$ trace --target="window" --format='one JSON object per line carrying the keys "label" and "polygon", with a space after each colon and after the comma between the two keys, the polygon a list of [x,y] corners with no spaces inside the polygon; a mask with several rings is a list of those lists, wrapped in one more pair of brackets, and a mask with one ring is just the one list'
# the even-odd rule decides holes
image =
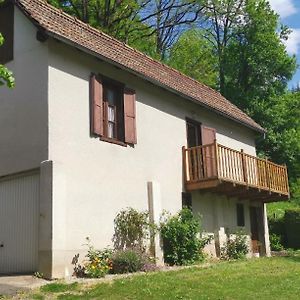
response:
{"label": "window", "polygon": [[5,1],[1,4],[0,2],[0,32],[3,36],[5,40],[3,45],[0,48],[0,64],[4,64],[12,60],[13,58],[13,44],[14,22],[14,5],[9,1]]}
{"label": "window", "polygon": [[186,120],[187,130],[187,144],[189,148],[201,145],[201,134],[200,130],[201,128],[201,124],[195,121],[188,119]]}
{"label": "window", "polygon": [[129,89],[120,83],[92,74],[90,82],[91,84],[91,97],[92,107],[91,126],[92,134],[100,137],[100,139],[106,141],[123,145],[130,144],[136,144],[135,103],[135,91],[130,89]]}
{"label": "window", "polygon": [[244,204],[239,203],[236,205],[237,217],[237,226],[242,227],[246,226],[245,225],[244,207]]}
{"label": "window", "polygon": [[124,142],[124,115],[122,102],[123,92],[123,87],[103,82],[103,108],[104,106],[103,115],[103,125],[104,131],[103,136],[107,138],[122,141]]}

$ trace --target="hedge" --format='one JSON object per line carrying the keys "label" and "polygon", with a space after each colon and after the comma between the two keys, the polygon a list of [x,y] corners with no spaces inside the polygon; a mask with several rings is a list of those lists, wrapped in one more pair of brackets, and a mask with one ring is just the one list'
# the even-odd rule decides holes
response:
{"label": "hedge", "polygon": [[284,217],[285,229],[289,248],[300,249],[300,208],[295,208],[293,209],[286,209]]}

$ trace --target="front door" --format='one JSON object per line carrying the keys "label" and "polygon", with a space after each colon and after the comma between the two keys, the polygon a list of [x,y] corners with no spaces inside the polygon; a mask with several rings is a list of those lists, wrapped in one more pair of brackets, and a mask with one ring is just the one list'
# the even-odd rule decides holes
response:
{"label": "front door", "polygon": [[257,207],[250,207],[250,219],[251,231],[252,249],[253,253],[260,253],[260,249],[259,232],[259,224],[258,220],[259,214],[259,208]]}

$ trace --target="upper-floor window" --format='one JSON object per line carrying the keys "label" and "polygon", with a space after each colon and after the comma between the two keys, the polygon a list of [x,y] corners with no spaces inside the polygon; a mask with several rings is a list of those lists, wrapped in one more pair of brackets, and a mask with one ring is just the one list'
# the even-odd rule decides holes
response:
{"label": "upper-floor window", "polygon": [[127,144],[136,144],[136,133],[135,110],[135,91],[127,88],[122,84],[93,74],[91,78],[92,121],[91,125],[93,134],[98,136],[103,140],[114,143],[126,145]]}
{"label": "upper-floor window", "polygon": [[0,64],[4,64],[12,60],[13,58],[13,45],[14,23],[14,5],[9,1],[4,1],[1,5],[1,1],[0,3],[0,32],[4,38],[5,39],[4,43],[0,48]]}

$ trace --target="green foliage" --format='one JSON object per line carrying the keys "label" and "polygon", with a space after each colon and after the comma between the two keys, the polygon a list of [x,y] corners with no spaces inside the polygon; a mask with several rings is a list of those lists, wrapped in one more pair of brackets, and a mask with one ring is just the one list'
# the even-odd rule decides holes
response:
{"label": "green foliage", "polygon": [[203,37],[203,31],[198,29],[193,29],[183,33],[178,40],[172,47],[168,58],[167,63],[171,66],[185,74],[199,81],[212,87],[216,87],[217,79],[217,73],[216,69],[217,63],[217,57],[213,53],[211,44]]}
{"label": "green foliage", "polygon": [[190,209],[184,208],[177,214],[173,216],[167,215],[161,224],[160,232],[163,239],[164,257],[165,262],[171,265],[182,265],[191,264],[204,258],[202,251],[204,247],[210,240],[210,238],[199,238],[200,230],[200,223],[199,219],[195,217]]}
{"label": "green foliage", "polygon": [[266,108],[271,108],[273,103],[270,102],[272,97],[283,94],[288,80],[291,79],[296,69],[296,59],[288,55],[277,31],[278,27],[278,16],[270,7],[266,1],[262,0],[248,0],[243,10],[244,21],[236,27],[233,33],[234,35],[227,47],[225,56],[224,65],[226,77],[224,95],[239,107],[246,111],[258,121],[263,121],[264,112]]}
{"label": "green foliage", "polygon": [[132,29],[138,27],[140,24],[136,14],[139,8],[139,4],[137,1],[127,0],[120,1],[116,0],[109,1],[103,0],[92,0],[88,1],[74,0],[70,2],[63,0],[48,0],[49,3],[71,15],[76,17],[86,23],[88,23],[92,26],[101,30],[120,40],[127,42],[130,37]]}
{"label": "green foliage", "polygon": [[112,258],[113,252],[111,249],[97,250],[94,247],[91,243],[90,239],[86,237],[87,241],[88,251],[86,257],[87,259],[82,266],[79,262],[78,264],[79,254],[75,255],[72,262],[74,266],[74,274],[78,277],[84,277],[97,278],[104,277],[112,268]]}
{"label": "green foliage", "polygon": [[128,208],[119,212],[114,220],[114,237],[113,235],[114,248],[118,250],[129,249],[136,249],[145,250],[145,242],[150,236],[150,232],[154,227],[149,220],[149,216],[147,212],[140,212],[132,208]]}
{"label": "green foliage", "polygon": [[284,218],[286,233],[287,233],[288,247],[296,249],[300,249],[300,208],[296,208],[294,209],[289,209],[285,211],[285,215]]}
{"label": "green foliage", "polygon": [[259,146],[259,150],[276,162],[281,163],[286,163],[288,168],[289,175],[292,186],[291,190],[292,196],[299,199],[300,179],[299,175],[300,171],[300,92],[293,93],[289,92],[282,96],[275,97],[270,100],[270,106],[264,109],[263,120],[261,120],[261,124],[268,129],[268,132],[265,140],[260,140]]}
{"label": "green foliage", "polygon": [[269,237],[270,239],[270,246],[272,251],[282,251],[284,248],[281,242],[281,236],[278,235],[274,233],[272,233],[272,235],[271,233]]}
{"label": "green foliage", "polygon": [[228,237],[226,245],[224,245],[221,249],[221,259],[226,260],[232,260],[241,259],[245,258],[248,252],[249,252],[249,248],[247,242],[247,236],[245,235],[241,232],[237,232],[237,233],[233,235]]}
{"label": "green foliage", "polygon": [[146,260],[145,255],[141,252],[132,249],[128,249],[126,250],[122,250],[118,251],[113,255],[112,260],[112,269],[115,274],[131,273],[143,270]]}
{"label": "green foliage", "polygon": [[[12,72],[8,70],[5,66],[0,64],[0,86],[7,85],[9,88],[13,88],[15,85],[15,81]],[[4,43],[4,39],[0,32],[0,46]]]}

